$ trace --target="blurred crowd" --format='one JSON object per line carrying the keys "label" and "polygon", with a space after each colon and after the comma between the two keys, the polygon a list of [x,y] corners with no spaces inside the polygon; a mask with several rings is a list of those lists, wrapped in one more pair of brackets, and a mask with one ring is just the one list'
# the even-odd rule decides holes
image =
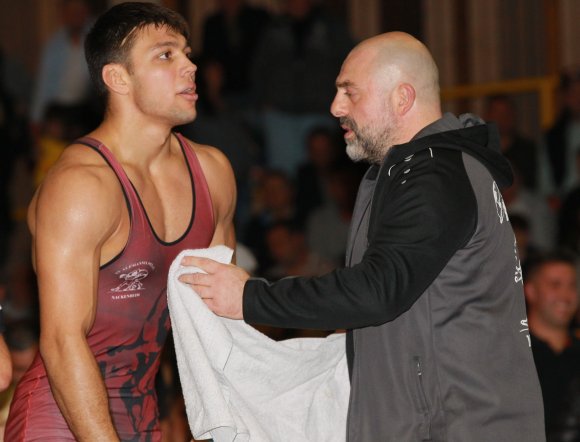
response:
{"label": "blurred crowd", "polygon": [[[277,279],[292,275],[318,275],[343,265],[348,231],[357,190],[366,166],[348,161],[338,122],[328,114],[335,91],[334,81],[344,57],[355,44],[343,22],[313,0],[285,0],[278,15],[238,0],[220,0],[218,10],[204,20],[202,49],[195,59],[197,65],[198,117],[193,123],[175,129],[196,142],[216,146],[230,158],[237,180],[238,194],[236,222],[238,264],[256,276]],[[518,111],[510,95],[486,97],[484,119],[497,123],[504,153],[512,163],[515,179],[503,196],[516,237],[528,305],[531,340],[545,400],[547,427],[551,440],[579,440],[580,434],[580,320],[576,275],[580,250],[580,69],[570,69],[560,75],[561,113],[539,141],[530,139],[518,131]],[[0,300],[7,324],[5,336],[14,366],[12,385],[0,395],[0,426],[5,421],[13,388],[38,348],[38,301],[30,255],[30,243],[25,222],[27,201],[67,144],[97,126],[103,111],[92,92],[84,59],[83,39],[92,22],[89,4],[83,0],[63,1],[62,27],[45,45],[36,78],[0,51]],[[190,440],[172,346],[168,344],[158,381],[161,414],[166,441]],[[262,329],[274,339],[313,335],[302,331]]]}

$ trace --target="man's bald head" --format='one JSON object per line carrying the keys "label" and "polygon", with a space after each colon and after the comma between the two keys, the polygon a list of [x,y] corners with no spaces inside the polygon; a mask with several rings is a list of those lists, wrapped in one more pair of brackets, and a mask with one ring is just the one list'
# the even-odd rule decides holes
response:
{"label": "man's bald head", "polygon": [[427,48],[412,36],[401,32],[391,32],[365,40],[352,50],[343,64],[336,81],[337,93],[331,107],[331,113],[340,120],[341,125],[346,132],[347,153],[354,161],[367,160],[371,162],[380,163],[392,145],[408,142],[422,129],[441,117],[438,78],[438,70]]}
{"label": "man's bald head", "polygon": [[429,51],[425,45],[411,35],[401,32],[389,32],[365,40],[355,47],[349,56],[363,56],[369,60],[369,68],[374,71],[379,81],[384,82],[388,86],[392,86],[398,83],[410,83],[416,91],[418,103],[439,105],[439,80],[438,69]]}

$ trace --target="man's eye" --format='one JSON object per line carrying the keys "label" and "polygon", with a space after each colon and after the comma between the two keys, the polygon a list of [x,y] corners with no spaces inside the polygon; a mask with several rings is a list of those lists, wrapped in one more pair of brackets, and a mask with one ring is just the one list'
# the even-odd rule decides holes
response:
{"label": "man's eye", "polygon": [[169,51],[162,53],[160,56],[161,59],[170,59],[171,57],[171,52]]}

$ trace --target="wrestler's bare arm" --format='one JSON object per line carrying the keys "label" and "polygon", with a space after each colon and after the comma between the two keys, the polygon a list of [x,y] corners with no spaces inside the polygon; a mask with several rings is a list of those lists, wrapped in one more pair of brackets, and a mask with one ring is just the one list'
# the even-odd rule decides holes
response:
{"label": "wrestler's bare arm", "polygon": [[224,244],[235,250],[235,246],[236,242],[233,221],[237,199],[235,179],[230,163],[223,153],[217,149],[208,146],[204,146],[195,150],[199,158],[208,184],[213,204],[216,227],[214,235],[212,239],[211,245],[215,245]]}
{"label": "wrestler's bare arm", "polygon": [[116,202],[114,184],[96,165],[79,163],[74,148],[69,148],[55,169],[49,174],[32,203],[29,213],[29,221],[33,236],[34,260],[39,286],[41,330],[40,349],[55,399],[69,426],[79,441],[119,441],[109,413],[107,392],[99,369],[86,340],[86,336],[92,325],[96,311],[98,272],[103,245],[111,238],[120,224],[122,199]]}

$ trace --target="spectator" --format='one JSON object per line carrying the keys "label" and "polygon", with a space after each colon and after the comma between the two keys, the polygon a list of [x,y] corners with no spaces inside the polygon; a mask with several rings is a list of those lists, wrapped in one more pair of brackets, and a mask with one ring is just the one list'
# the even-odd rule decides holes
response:
{"label": "spectator", "polygon": [[570,331],[570,326],[578,305],[578,297],[576,267],[574,258],[563,253],[551,253],[530,261],[524,270],[524,289],[527,302],[529,327],[532,350],[541,386],[544,403],[546,430],[547,436],[558,430],[558,422],[562,409],[562,401],[570,385],[571,380],[580,373],[580,342]]}
{"label": "spectator", "polygon": [[485,119],[496,123],[500,136],[500,146],[503,153],[520,172],[522,177],[522,183],[525,188],[532,191],[537,191],[538,157],[538,153],[535,143],[531,140],[521,135],[518,131],[516,109],[512,100],[506,95],[495,95],[487,98],[486,103]]}
{"label": "spectator", "polygon": [[[267,278],[276,279],[292,276],[319,276],[333,269],[333,265],[311,250],[306,241],[305,233],[300,225],[290,221],[279,221],[270,226],[266,232],[266,240],[269,253],[273,260],[272,265],[264,272]],[[256,325],[254,327],[263,333],[276,340],[280,340],[301,337],[324,337],[332,331],[320,330],[290,329]]]}
{"label": "spectator", "polygon": [[30,143],[28,132],[28,123],[25,116],[27,111],[26,106],[27,99],[26,92],[28,85],[28,77],[22,68],[2,51],[0,51],[0,273],[4,272],[4,268],[8,263],[8,257],[10,253],[10,236],[13,232],[13,208],[14,201],[10,193],[14,177],[14,171],[19,160],[29,161]]}
{"label": "spectator", "polygon": [[580,147],[580,68],[576,67],[565,71],[561,74],[560,89],[563,105],[559,116],[554,124],[547,132],[545,136],[548,175],[556,193],[561,194],[577,182],[576,156]]}
{"label": "spectator", "polygon": [[305,141],[307,133],[314,126],[323,125],[336,128],[336,124],[329,115],[328,108],[334,94],[334,81],[344,58],[352,46],[352,41],[345,26],[341,21],[330,15],[312,0],[284,0],[284,13],[275,18],[266,31],[256,54],[253,72],[253,82],[259,106],[262,110],[266,162],[270,167],[282,169],[293,175],[298,166],[305,158]]}
{"label": "spectator", "polygon": [[[580,252],[580,180],[576,182],[575,186],[563,195],[561,205],[558,214],[558,243],[561,247],[569,249],[576,253]],[[580,150],[576,155],[576,169],[580,171]]]}
{"label": "spectator", "polygon": [[71,143],[76,137],[72,133],[72,128],[71,113],[69,107],[54,103],[48,105],[45,115],[41,123],[38,141],[38,157],[35,165],[34,176],[35,185],[39,186],[49,169],[61,155],[67,145]]}
{"label": "spectator", "polygon": [[537,254],[541,253],[533,243],[531,239],[530,224],[526,217],[517,213],[513,213],[509,215],[510,223],[513,229],[516,240],[516,244],[519,258],[523,267],[528,259],[533,259]]}
{"label": "spectator", "polygon": [[13,369],[9,387],[4,392],[0,393],[0,435],[4,435],[4,429],[8,415],[9,409],[16,386],[34,359],[38,350],[38,326],[32,321],[26,320],[22,320],[11,324],[5,334],[11,362]]}
{"label": "spectator", "polygon": [[544,198],[536,194],[524,187],[521,172],[512,164],[514,180],[512,185],[502,190],[502,194],[509,216],[516,214],[524,217],[529,221],[530,233],[530,241],[533,246],[539,249],[550,250],[554,245],[556,233],[556,216]]}
{"label": "spectator", "polygon": [[224,94],[239,105],[249,102],[250,81],[249,73],[256,47],[269,20],[269,15],[266,10],[247,4],[245,0],[219,0],[219,10],[214,14],[209,16],[205,21],[203,29],[202,52],[205,57],[219,61],[223,67],[224,81]]}
{"label": "spectator", "polygon": [[91,90],[88,69],[85,61],[83,43],[91,24],[88,0],[60,0],[62,27],[52,36],[43,49],[42,58],[36,82],[36,88],[32,103],[31,119],[36,131],[49,103],[56,102],[65,105],[75,106],[86,102]]}
{"label": "spectator", "polygon": [[307,158],[299,167],[296,174],[297,198],[296,197],[298,218],[305,221],[312,210],[327,203],[330,199],[326,189],[325,181],[328,174],[338,163],[346,160],[346,156],[342,148],[339,147],[337,133],[326,127],[322,126],[311,129],[307,136],[306,142]]}
{"label": "spectator", "polygon": [[287,221],[279,221],[270,226],[266,232],[266,238],[268,250],[270,255],[273,259],[273,264],[265,271],[265,276],[270,279],[280,279],[289,276],[319,276],[332,270],[333,266],[311,250],[308,247],[303,229],[294,223]]}
{"label": "spectator", "polygon": [[288,175],[282,171],[276,170],[266,170],[259,182],[255,200],[257,206],[256,211],[247,223],[244,229],[243,242],[252,252],[258,261],[258,267],[257,274],[261,274],[264,270],[272,265],[273,260],[268,250],[264,234],[274,223],[281,221],[292,221],[296,220],[295,191],[294,184]]}
{"label": "spectator", "polygon": [[330,199],[322,206],[314,210],[308,220],[306,229],[307,233],[308,244],[312,251],[337,267],[343,265],[346,251],[348,234],[353,212],[358,186],[362,177],[358,172],[357,168],[345,165],[331,169],[328,173],[325,185]]}

